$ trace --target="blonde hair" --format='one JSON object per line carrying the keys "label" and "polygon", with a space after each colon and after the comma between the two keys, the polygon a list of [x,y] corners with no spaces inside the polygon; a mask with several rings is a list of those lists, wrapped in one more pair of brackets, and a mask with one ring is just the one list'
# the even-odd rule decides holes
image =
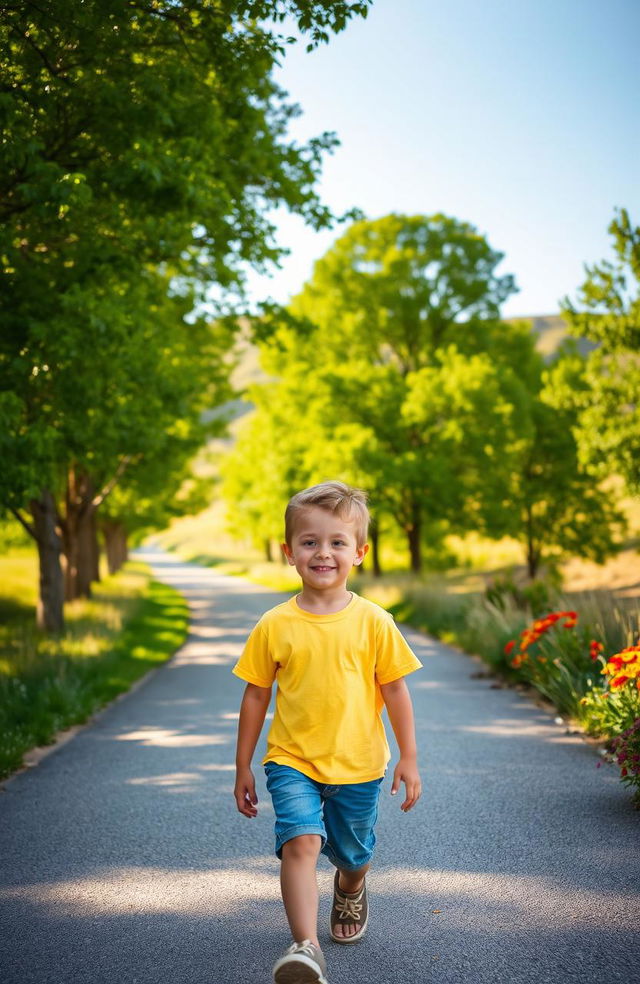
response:
{"label": "blonde hair", "polygon": [[370,518],[367,506],[367,494],[362,490],[351,487],[340,481],[327,481],[296,493],[290,500],[285,510],[285,537],[287,544],[291,544],[294,524],[298,513],[306,508],[314,506],[324,509],[337,515],[343,519],[355,522],[355,531],[358,548],[366,543]]}

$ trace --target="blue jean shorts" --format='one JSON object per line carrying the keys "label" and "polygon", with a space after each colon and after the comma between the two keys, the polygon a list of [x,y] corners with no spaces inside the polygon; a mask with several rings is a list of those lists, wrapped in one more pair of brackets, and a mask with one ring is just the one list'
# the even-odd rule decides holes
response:
{"label": "blue jean shorts", "polygon": [[373,854],[376,839],[374,829],[377,818],[380,787],[383,778],[361,783],[337,785],[326,785],[310,778],[292,767],[268,761],[265,766],[268,790],[272,798],[275,815],[276,854],[281,860],[283,843],[303,834],[318,834],[322,841],[321,851],[333,865],[345,870],[357,870],[369,862]]}

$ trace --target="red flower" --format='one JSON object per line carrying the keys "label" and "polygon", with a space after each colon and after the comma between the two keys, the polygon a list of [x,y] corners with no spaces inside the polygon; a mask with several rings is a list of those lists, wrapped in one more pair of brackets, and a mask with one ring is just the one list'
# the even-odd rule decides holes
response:
{"label": "red flower", "polygon": [[590,657],[592,661],[597,661],[599,654],[603,652],[604,648],[603,644],[595,640],[591,640],[590,645]]}
{"label": "red flower", "polygon": [[631,678],[623,674],[622,674],[610,680],[610,685],[611,689],[617,688],[622,686]]}
{"label": "red flower", "polygon": [[509,655],[512,651],[515,645],[515,640],[510,640],[505,644],[504,649],[504,653],[505,655]]}

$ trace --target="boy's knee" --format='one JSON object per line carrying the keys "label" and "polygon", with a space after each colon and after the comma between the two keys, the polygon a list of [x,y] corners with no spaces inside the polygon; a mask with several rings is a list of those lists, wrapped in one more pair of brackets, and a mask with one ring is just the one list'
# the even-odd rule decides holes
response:
{"label": "boy's knee", "polygon": [[322,843],[321,837],[316,834],[303,834],[293,838],[285,843],[282,848],[283,857],[296,858],[294,859],[315,858],[319,855]]}

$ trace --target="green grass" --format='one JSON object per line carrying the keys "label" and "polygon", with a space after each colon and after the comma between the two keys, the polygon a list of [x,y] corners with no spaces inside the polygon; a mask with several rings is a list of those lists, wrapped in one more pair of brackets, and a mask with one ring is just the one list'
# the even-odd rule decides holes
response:
{"label": "green grass", "polygon": [[188,608],[182,596],[172,588],[151,580],[148,568],[140,563],[130,563],[118,574],[97,585],[92,599],[66,605],[66,631],[60,639],[47,638],[35,629],[31,580],[7,577],[27,568],[27,557],[3,558],[0,568],[3,578],[0,608],[9,617],[0,631],[0,778],[19,768],[26,751],[33,747],[50,743],[58,731],[84,721],[154,667],[167,660],[184,641],[188,623]]}

